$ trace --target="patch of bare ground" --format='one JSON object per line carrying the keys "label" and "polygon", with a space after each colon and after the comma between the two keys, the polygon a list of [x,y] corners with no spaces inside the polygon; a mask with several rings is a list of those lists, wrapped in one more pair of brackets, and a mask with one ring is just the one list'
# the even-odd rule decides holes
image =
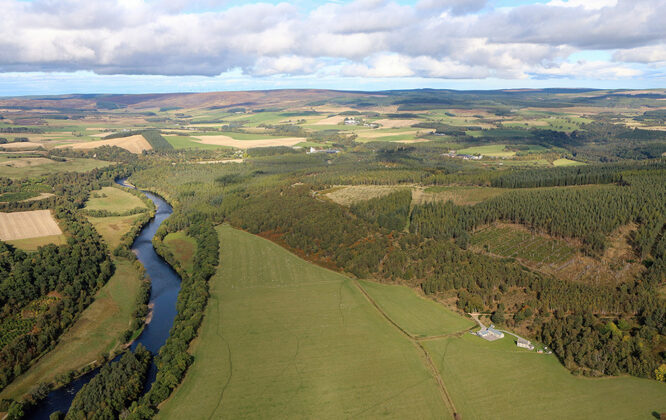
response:
{"label": "patch of bare ground", "polygon": [[337,186],[327,191],[323,192],[323,196],[340,205],[349,206],[354,203],[384,196],[400,189],[410,188],[406,186],[384,185],[353,185],[351,186]]}
{"label": "patch of bare ground", "polygon": [[242,149],[261,147],[267,147],[286,146],[290,147],[306,140],[305,138],[290,137],[288,138],[272,138],[256,140],[239,140],[223,135],[214,135],[210,136],[191,137],[197,140],[204,144],[232,147]]}
{"label": "patch of bare ground", "polygon": [[[549,235],[540,234],[547,238],[566,242],[570,246],[579,250],[572,258],[560,264],[539,263],[521,258],[516,258],[520,263],[536,271],[552,275],[559,279],[594,285],[617,285],[634,279],[640,275],[645,269],[635,254],[629,240],[631,233],[638,228],[634,223],[620,227],[609,236],[607,249],[601,257],[593,257],[585,255],[580,250],[583,244],[578,240],[567,238],[556,238]],[[530,232],[525,226],[515,224],[497,223],[497,227],[510,227],[514,229]],[[484,252],[477,247],[475,251]]]}

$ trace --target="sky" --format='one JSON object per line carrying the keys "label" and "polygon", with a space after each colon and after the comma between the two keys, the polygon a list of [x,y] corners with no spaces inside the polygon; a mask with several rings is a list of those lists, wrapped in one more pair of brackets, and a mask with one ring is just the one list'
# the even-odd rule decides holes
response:
{"label": "sky", "polygon": [[319,88],[349,90],[377,90],[423,88],[480,89],[564,87],[618,88],[666,88],[666,0],[375,0],[333,1],[167,0],[0,0],[0,96],[82,93],[148,93],[300,88]]}

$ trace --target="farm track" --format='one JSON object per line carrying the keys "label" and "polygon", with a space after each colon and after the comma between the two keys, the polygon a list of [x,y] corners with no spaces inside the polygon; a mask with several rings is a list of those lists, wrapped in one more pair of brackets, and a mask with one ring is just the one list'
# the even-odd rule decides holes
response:
{"label": "farm track", "polygon": [[[437,368],[429,354],[420,342],[421,341],[431,337],[425,337],[418,339],[412,335],[400,326],[392,319],[387,314],[366,291],[355,278],[353,281],[355,285],[365,297],[385,319],[410,340],[416,347],[420,349],[426,361],[427,367],[431,372],[439,386],[442,399],[446,406],[450,409],[452,418],[455,418],[457,413],[456,409],[451,397]],[[458,334],[453,332],[453,334],[445,335],[441,337],[432,337],[432,339],[441,338],[448,336]]]}

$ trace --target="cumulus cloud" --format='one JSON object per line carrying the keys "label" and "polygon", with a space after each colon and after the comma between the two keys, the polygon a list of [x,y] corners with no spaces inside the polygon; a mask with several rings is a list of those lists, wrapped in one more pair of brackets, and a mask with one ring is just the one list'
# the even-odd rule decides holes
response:
{"label": "cumulus cloud", "polygon": [[[326,3],[312,9],[299,8],[297,3],[257,3],[230,7],[227,0],[62,0],[0,0],[3,17],[0,27],[0,72],[50,71],[92,71],[98,74],[215,75],[237,70],[255,76],[320,74],[361,77],[425,77],[450,79],[552,77],[576,77],[576,73],[609,78],[636,77],[640,75],[634,63],[654,64],[666,61],[666,27],[662,21],[666,13],[666,0],[555,0],[545,3],[494,9],[488,0],[421,0],[413,6],[390,0],[362,0]],[[605,49],[613,54],[613,62],[570,61],[571,53]]]}

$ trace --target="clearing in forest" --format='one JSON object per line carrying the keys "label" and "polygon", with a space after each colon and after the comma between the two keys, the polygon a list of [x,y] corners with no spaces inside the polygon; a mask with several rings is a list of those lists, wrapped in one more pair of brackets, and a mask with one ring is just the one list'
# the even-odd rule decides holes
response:
{"label": "clearing in forest", "polygon": [[58,235],[63,233],[49,210],[35,210],[33,211],[28,211],[8,213],[0,213],[0,240],[4,241]]}
{"label": "clearing in forest", "polygon": [[191,274],[193,267],[193,260],[197,247],[196,240],[182,231],[178,232],[167,234],[163,240],[164,245],[169,249],[174,256],[180,263],[183,269]]}
{"label": "clearing in forest", "polygon": [[414,204],[424,204],[430,202],[442,202],[451,201],[457,205],[472,205],[500,195],[510,191],[509,189],[475,186],[434,186],[423,189],[415,190],[413,196]]}
{"label": "clearing in forest", "polygon": [[59,147],[70,147],[76,149],[92,149],[103,146],[115,146],[120,147],[129,151],[132,153],[139,154],[145,150],[151,150],[152,146],[148,142],[142,135],[135,135],[126,137],[95,141],[64,145]]}
{"label": "clearing in forest", "polygon": [[490,253],[506,257],[512,257],[532,261],[536,263],[553,264],[561,264],[572,258],[576,253],[576,249],[563,241],[530,232],[527,229],[515,226],[491,226],[474,233],[471,244]]}
{"label": "clearing in forest", "polygon": [[666,412],[666,384],[652,380],[633,377],[593,378],[576,377],[565,368],[554,355],[539,354],[535,352],[517,348],[514,339],[506,335],[504,339],[491,342],[483,340],[471,334],[465,334],[461,337],[448,337],[423,343],[447,384],[453,384],[448,389],[456,406],[463,419],[483,419],[492,418],[531,419],[535,418],[562,419],[618,418],[625,419],[651,419],[654,413]]}
{"label": "clearing in forest", "polygon": [[338,204],[348,206],[354,203],[384,196],[406,187],[402,186],[389,185],[387,186],[380,185],[355,185],[351,186],[344,186],[334,187],[331,191],[323,194],[332,201]]}
{"label": "clearing in forest", "polygon": [[503,158],[512,157],[516,155],[515,151],[506,150],[506,145],[502,144],[491,144],[493,145],[478,146],[468,147],[463,149],[457,150],[457,154],[464,154],[475,155],[477,154],[490,157],[496,157]]}
{"label": "clearing in forest", "polygon": [[193,348],[194,361],[183,382],[161,409],[158,419],[201,418],[450,418],[433,374],[426,366],[424,352],[384,318],[348,277],[308,263],[268,240],[222,225],[218,230],[221,241],[221,260],[217,274],[210,281],[210,297],[198,339]]}
{"label": "clearing in forest", "polygon": [[131,229],[136,219],[140,217],[143,214],[134,214],[127,216],[93,217],[88,217],[88,219],[93,225],[96,230],[103,238],[111,250],[117,247],[120,243],[123,235]]}

